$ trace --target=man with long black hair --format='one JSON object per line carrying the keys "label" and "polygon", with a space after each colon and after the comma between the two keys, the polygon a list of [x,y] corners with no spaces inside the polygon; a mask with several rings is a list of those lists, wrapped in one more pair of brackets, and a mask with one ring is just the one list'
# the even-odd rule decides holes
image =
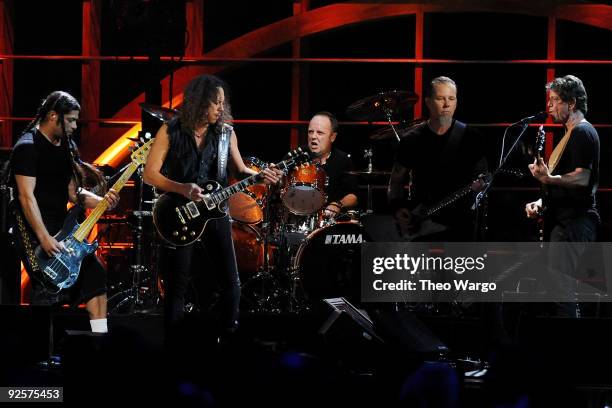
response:
{"label": "man with long black hair", "polygon": [[[77,149],[71,137],[76,129],[80,110],[80,105],[74,97],[64,91],[54,91],[42,102],[34,119],[27,127],[14,147],[10,159],[11,179],[16,188],[19,208],[15,213],[17,218],[24,217],[28,227],[26,231],[16,228],[24,264],[29,265],[25,249],[37,242],[48,256],[53,256],[67,249],[53,236],[60,231],[67,213],[67,205],[68,201],[86,208],[94,208],[101,200],[106,199],[109,203],[109,208],[115,207],[119,199],[115,190],[110,190],[102,197],[83,188],[82,183],[86,173],[92,174],[93,167],[82,162],[79,158]],[[89,255],[83,261],[78,280],[72,287],[62,290],[58,293],[50,293],[37,279],[32,279],[31,303],[47,305],[69,303],[74,306],[85,302],[93,332],[107,332],[106,272],[95,255]],[[98,174],[99,181],[104,179]]]}
{"label": "man with long black hair", "polygon": [[[161,127],[157,134],[145,167],[144,181],[163,191],[175,193],[194,201],[199,201],[205,196],[201,186],[206,180],[214,180],[226,187],[228,183],[228,168],[236,176],[257,174],[244,164],[239,151],[237,137],[230,124],[232,120],[225,83],[213,75],[202,75],[193,79],[186,87],[180,114]],[[230,220],[228,216],[208,222],[202,241],[183,247],[163,249],[163,271],[165,275],[165,320],[167,328],[171,328],[184,319],[185,296],[188,288],[190,271],[206,279],[215,274],[222,289],[219,325],[222,335],[232,333],[237,327],[240,296],[240,283],[231,232]],[[268,168],[263,171],[264,181],[270,184],[279,182],[282,173],[279,169]],[[211,266],[202,256],[206,251],[214,262]]]}

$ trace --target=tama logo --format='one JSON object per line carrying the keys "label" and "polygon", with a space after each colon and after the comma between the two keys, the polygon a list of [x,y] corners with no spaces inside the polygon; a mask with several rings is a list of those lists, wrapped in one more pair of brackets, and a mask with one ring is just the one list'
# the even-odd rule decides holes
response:
{"label": "tama logo", "polygon": [[334,245],[335,244],[358,244],[364,242],[362,234],[355,235],[357,234],[335,234],[333,235],[326,235],[325,242],[326,246],[328,244]]}

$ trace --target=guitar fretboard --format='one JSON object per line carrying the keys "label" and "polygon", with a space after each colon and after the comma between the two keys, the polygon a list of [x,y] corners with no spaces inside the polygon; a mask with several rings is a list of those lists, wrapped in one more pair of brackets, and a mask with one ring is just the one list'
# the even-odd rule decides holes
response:
{"label": "guitar fretboard", "polygon": [[427,208],[425,212],[425,216],[430,216],[445,207],[453,203],[464,196],[468,194],[472,190],[472,186],[467,186],[457,191],[451,195],[439,201],[433,205]]}
{"label": "guitar fretboard", "polygon": [[251,185],[256,184],[259,178],[261,177],[260,174],[258,174],[247,177],[239,182],[232,185],[217,192],[210,195],[214,203],[217,205],[224,201],[228,199],[233,195],[244,190]]}
{"label": "guitar fretboard", "polygon": [[[260,181],[263,177],[261,173],[257,173],[259,174],[252,175],[230,186],[218,191],[211,194],[211,198],[215,205],[217,205],[224,201],[228,199],[233,195],[240,192],[245,190],[248,187]],[[295,161],[295,159],[290,159],[276,164],[277,168],[283,171],[292,165]]]}
{"label": "guitar fretboard", "polygon": [[[103,198],[92,211],[86,219],[80,226],[74,234],[75,239],[81,242],[87,237],[99,219],[108,208],[109,202]],[[138,167],[139,163],[132,162],[117,181],[113,184],[112,188],[117,192],[121,190]]]}

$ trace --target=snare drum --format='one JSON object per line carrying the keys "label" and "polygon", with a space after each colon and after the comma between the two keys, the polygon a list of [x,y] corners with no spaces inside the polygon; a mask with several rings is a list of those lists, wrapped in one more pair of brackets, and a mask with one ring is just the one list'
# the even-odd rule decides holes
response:
{"label": "snare drum", "polygon": [[305,294],[310,302],[335,297],[344,297],[357,304],[360,300],[361,243],[370,241],[362,225],[357,221],[352,220],[333,223],[318,229],[311,233],[298,249],[293,266],[299,273]]}
{"label": "snare drum", "polygon": [[[232,219],[249,224],[256,224],[262,221],[263,217],[263,213],[266,203],[267,186],[260,184],[256,184],[248,187],[242,192],[232,195],[228,201],[230,215]],[[265,164],[256,158],[250,157],[243,160],[245,165],[254,171],[259,172],[264,168]],[[239,180],[231,179],[230,184],[237,182]]]}
{"label": "snare drum", "polygon": [[296,167],[292,170],[287,178],[287,181],[281,192],[281,197],[284,204],[292,213],[299,215],[304,215],[311,214],[321,209],[324,205],[327,199],[325,189],[328,183],[328,178],[323,168],[317,164],[311,164]]}

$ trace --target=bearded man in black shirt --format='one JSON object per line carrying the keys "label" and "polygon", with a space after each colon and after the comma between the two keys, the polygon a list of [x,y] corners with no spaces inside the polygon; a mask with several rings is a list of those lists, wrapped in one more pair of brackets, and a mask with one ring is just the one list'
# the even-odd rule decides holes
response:
{"label": "bearded man in black shirt", "polygon": [[[402,139],[398,147],[388,189],[388,197],[392,211],[401,233],[405,236],[421,234],[417,240],[436,241],[470,241],[474,239],[473,213],[470,209],[473,202],[468,195],[441,209],[431,216],[431,223],[427,224],[413,215],[412,211],[419,205],[427,207],[434,206],[442,200],[473,181],[481,174],[486,173],[487,167],[481,135],[472,128],[453,118],[457,105],[457,86],[452,79],[443,76],[432,79],[424,101],[429,111],[429,119],[406,133]],[[407,201],[404,187],[409,181],[411,185],[411,198]]]}
{"label": "bearded man in black shirt", "polygon": [[[23,250],[25,240],[37,240],[41,247],[48,256],[53,256],[68,249],[53,236],[62,228],[67,213],[67,205],[68,201],[86,208],[94,208],[102,200],[108,200],[110,210],[115,207],[119,199],[117,193],[112,189],[102,197],[82,188],[84,173],[87,169],[92,172],[94,168],[79,160],[77,148],[71,138],[77,127],[80,106],[74,97],[64,91],[57,91],[50,94],[42,103],[35,118],[26,129],[12,150],[10,162],[12,181],[16,188],[20,211],[16,212],[18,218],[23,216],[30,232],[26,234],[17,234]],[[69,303],[74,306],[85,302],[93,332],[107,332],[107,323],[106,272],[94,254],[84,257],[79,277],[74,285],[57,293],[49,293],[37,279],[32,279],[31,304],[56,304]],[[27,256],[23,253],[24,263],[28,264]]]}

